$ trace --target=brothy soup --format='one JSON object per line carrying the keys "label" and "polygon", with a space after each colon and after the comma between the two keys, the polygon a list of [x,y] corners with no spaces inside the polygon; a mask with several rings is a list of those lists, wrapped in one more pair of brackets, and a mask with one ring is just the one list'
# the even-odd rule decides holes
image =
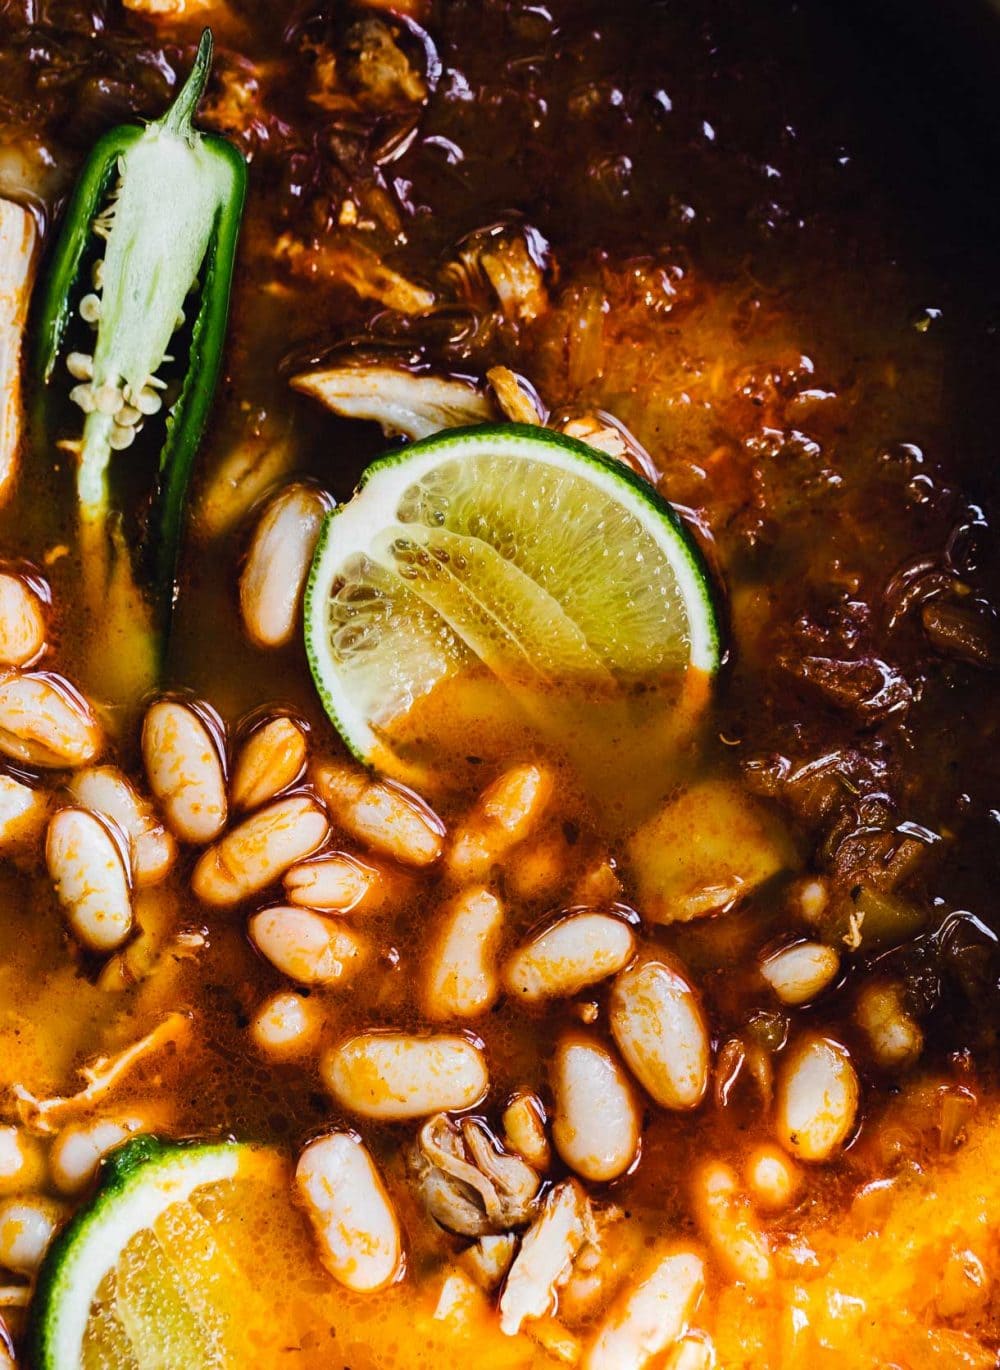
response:
{"label": "brothy soup", "polygon": [[990,191],[969,136],[973,111],[949,103],[896,33],[814,5],[519,3],[258,3],[254,0],[11,4],[0,15],[0,1362],[16,1367],[441,1367],[471,1356],[490,1370],[567,1365],[589,1370],[997,1365],[996,1070],[997,573],[991,400],[996,386]]}

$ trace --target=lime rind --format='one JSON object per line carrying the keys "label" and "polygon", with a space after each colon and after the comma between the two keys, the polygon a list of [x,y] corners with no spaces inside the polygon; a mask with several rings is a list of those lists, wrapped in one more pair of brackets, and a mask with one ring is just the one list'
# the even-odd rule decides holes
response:
{"label": "lime rind", "polygon": [[260,1148],[248,1143],[220,1143],[198,1144],[170,1143],[146,1136],[133,1139],[104,1161],[100,1188],[92,1202],[78,1212],[55,1238],[42,1264],[32,1304],[28,1343],[32,1370],[75,1370],[83,1364],[82,1353],[93,1303],[103,1279],[116,1265],[127,1244],[138,1233],[149,1228],[173,1205],[185,1202],[198,1188],[235,1179],[244,1160]]}
{"label": "lime rind", "polygon": [[[381,742],[379,727],[462,663],[483,656],[484,634],[505,632],[512,656],[544,670],[547,657],[553,676],[578,669],[600,678],[604,660],[616,664],[642,642],[639,625],[659,606],[666,626],[660,648],[684,652],[679,661],[712,676],[721,662],[721,637],[710,577],[698,547],[672,507],[630,469],[581,442],[541,428],[510,424],[449,430],[377,459],[363,474],[354,498],[327,516],[315,554],[305,595],[305,640],[310,669],[327,714],[355,756],[369,763]],[[355,654],[350,670],[336,660],[331,644],[330,596],[346,566],[376,581],[380,575],[390,582],[396,620],[380,652]],[[465,583],[461,597],[453,593],[444,556],[428,561],[426,533],[441,545],[465,536],[461,550],[490,560],[491,604],[476,604]],[[552,517],[569,487],[583,480],[600,495],[586,557],[572,550],[580,540],[579,516]],[[483,492],[474,475],[505,463],[507,479],[489,485],[490,543],[481,539],[474,516]],[[389,556],[423,556],[418,595],[382,563]],[[648,540],[663,566],[630,564],[629,530]],[[443,513],[433,509],[441,530],[428,532],[426,503],[434,500],[434,476],[443,473]],[[518,474],[517,462],[531,462],[533,482],[543,481],[548,499],[534,500]],[[604,560],[606,594],[595,597],[585,583]],[[504,519],[510,524],[511,550],[495,555],[505,535]],[[400,519],[404,495],[420,504]],[[637,673],[651,665],[639,651],[633,664]],[[559,599],[569,595],[575,612],[570,620]],[[667,591],[676,591],[677,605],[671,607]]]}

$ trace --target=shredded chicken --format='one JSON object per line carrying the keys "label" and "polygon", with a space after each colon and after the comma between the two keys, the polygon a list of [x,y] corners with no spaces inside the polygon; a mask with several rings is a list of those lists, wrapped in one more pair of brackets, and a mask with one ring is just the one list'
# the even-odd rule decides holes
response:
{"label": "shredded chicken", "polygon": [[570,1277],[574,1260],[584,1245],[596,1235],[589,1201],[576,1181],[570,1180],[560,1184],[547,1195],[541,1213],[524,1237],[518,1254],[511,1268],[500,1299],[500,1326],[503,1333],[511,1337],[519,1332],[525,1320],[542,1318],[553,1311],[558,1291]]}
{"label": "shredded chicken", "polygon": [[490,421],[496,417],[492,404],[471,382],[463,379],[407,370],[404,366],[387,362],[349,364],[299,375],[290,381],[294,388],[318,398],[339,415],[378,422],[387,436],[402,436],[415,440],[447,428]]}
{"label": "shredded chicken", "polygon": [[0,198],[0,503],[8,495],[15,476],[21,439],[22,409],[20,378],[21,343],[26,322],[33,274],[37,233],[34,219],[24,207]]}
{"label": "shredded chicken", "polygon": [[415,103],[423,102],[427,96],[427,86],[422,74],[415,69],[398,43],[389,25],[378,18],[368,17],[355,24],[347,34],[348,73],[368,101],[381,108],[403,100]]}
{"label": "shredded chicken", "polygon": [[498,306],[502,319],[509,324],[531,324],[548,310],[549,298],[545,282],[545,271],[548,260],[548,247],[541,235],[533,228],[501,224],[471,234],[459,244],[456,259],[445,268],[444,275],[456,292],[473,304],[486,310]]}
{"label": "shredded chicken", "polygon": [[478,1238],[491,1233],[505,1232],[530,1222],[540,1181],[535,1171],[516,1155],[506,1154],[483,1122],[468,1117],[457,1124],[445,1114],[437,1114],[426,1122],[419,1135],[418,1147],[412,1161],[420,1193],[432,1217],[447,1230]]}
{"label": "shredded chicken", "polygon": [[87,1084],[83,1090],[73,1096],[39,1099],[19,1083],[12,1087],[18,1116],[24,1125],[39,1135],[51,1135],[59,1131],[71,1117],[87,1112],[116,1086],[122,1078],[146,1057],[188,1038],[192,1025],[190,1016],[182,1011],[169,1014],[146,1035],[113,1056],[102,1056],[80,1070]]}
{"label": "shredded chicken", "polygon": [[433,292],[409,280],[386,265],[373,249],[343,237],[318,245],[307,245],[285,233],[276,241],[275,254],[297,277],[315,280],[319,278],[347,286],[363,298],[376,300],[389,308],[406,315],[419,315],[427,313],[436,301]]}
{"label": "shredded chicken", "polygon": [[658,473],[650,455],[624,425],[605,411],[598,410],[593,413],[569,418],[562,422],[561,431],[568,436],[575,438],[628,466],[651,483],[656,485]]}
{"label": "shredded chicken", "polygon": [[532,386],[521,376],[504,366],[496,366],[487,371],[487,379],[505,416],[511,421],[531,425],[544,424],[546,416],[543,404]]}
{"label": "shredded chicken", "polygon": [[508,1232],[503,1234],[482,1236],[462,1253],[461,1261],[478,1286],[487,1291],[497,1288],[506,1275],[514,1258],[517,1240],[513,1233]]}

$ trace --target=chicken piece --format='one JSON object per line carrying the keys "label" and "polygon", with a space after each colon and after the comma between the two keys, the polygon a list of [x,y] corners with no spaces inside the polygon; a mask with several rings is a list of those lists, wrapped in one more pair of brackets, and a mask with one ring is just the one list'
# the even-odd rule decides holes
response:
{"label": "chicken piece", "polygon": [[20,373],[21,344],[26,323],[36,255],[37,231],[34,219],[25,207],[0,198],[0,504],[9,496],[16,473],[21,438],[22,408]]}
{"label": "chicken piece", "polygon": [[484,310],[497,310],[504,323],[515,326],[532,324],[549,309],[549,297],[545,282],[545,272],[549,265],[549,248],[540,233],[528,226],[500,224],[468,235],[458,246],[456,259],[445,268],[444,275],[457,294],[473,305]]}
{"label": "chicken piece", "polygon": [[629,430],[612,415],[602,410],[597,410],[592,413],[575,417],[567,417],[560,425],[560,430],[566,435],[581,441],[627,466],[654,485],[658,482],[658,473],[650,455]]}
{"label": "chicken piece", "polygon": [[505,1232],[530,1222],[540,1182],[538,1174],[517,1155],[505,1153],[483,1123],[470,1117],[457,1124],[445,1114],[438,1114],[422,1126],[412,1164],[421,1194],[431,1216],[447,1230],[478,1237]]}
{"label": "chicken piece", "polygon": [[346,37],[346,65],[349,78],[358,90],[363,103],[382,109],[404,102],[420,104],[428,97],[427,83],[422,75],[411,63],[401,47],[388,23],[371,15],[353,25]]}
{"label": "chicken piece", "polygon": [[373,361],[357,362],[295,376],[290,383],[295,389],[319,399],[340,416],[377,421],[387,437],[401,436],[415,440],[448,428],[490,421],[496,417],[492,404],[472,383],[464,379],[408,370],[401,364]]}
{"label": "chicken piece", "polygon": [[301,279],[346,285],[362,298],[374,300],[404,315],[412,316],[426,314],[434,306],[435,296],[433,292],[411,281],[385,264],[373,249],[342,237],[319,244],[307,245],[284,233],[275,244],[275,254],[278,260],[287,264],[293,275]]}
{"label": "chicken piece", "polygon": [[545,422],[545,408],[533,387],[521,376],[506,367],[496,366],[487,371],[487,379],[505,416],[513,422],[537,426]]}
{"label": "chicken piece", "polygon": [[187,1013],[173,1012],[168,1014],[145,1036],[111,1056],[101,1056],[80,1071],[87,1084],[84,1089],[72,1096],[39,1099],[22,1085],[12,1086],[16,1109],[21,1120],[28,1129],[40,1135],[50,1135],[60,1131],[68,1119],[89,1113],[95,1105],[114,1089],[122,1078],[147,1056],[186,1039],[191,1030],[191,1018]]}
{"label": "chicken piece", "polygon": [[517,1335],[526,1319],[541,1319],[553,1311],[558,1290],[569,1280],[576,1256],[592,1236],[594,1227],[589,1201],[577,1181],[569,1180],[560,1184],[547,1195],[541,1213],[525,1236],[507,1278],[499,1303],[501,1332],[509,1336]]}

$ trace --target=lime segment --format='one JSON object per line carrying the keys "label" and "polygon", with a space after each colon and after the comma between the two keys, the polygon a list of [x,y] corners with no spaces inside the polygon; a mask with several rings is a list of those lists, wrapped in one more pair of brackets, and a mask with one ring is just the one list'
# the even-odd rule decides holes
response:
{"label": "lime segment", "polygon": [[464,671],[485,669],[503,684],[550,689],[571,686],[641,688],[690,667],[711,676],[720,662],[720,635],[709,573],[693,540],[671,507],[632,471],[581,443],[539,428],[509,424],[448,431],[386,456],[368,468],[353,499],[329,516],[317,549],[306,594],[305,635],[311,670],[328,715],[356,756],[365,761],[383,757],[392,727],[437,686]]}

